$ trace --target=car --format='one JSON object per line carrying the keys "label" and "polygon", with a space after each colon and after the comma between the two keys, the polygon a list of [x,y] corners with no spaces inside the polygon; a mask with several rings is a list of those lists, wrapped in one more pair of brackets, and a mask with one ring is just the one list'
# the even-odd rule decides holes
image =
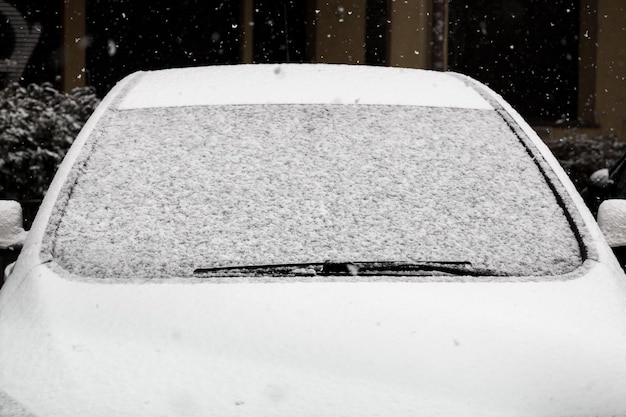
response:
{"label": "car", "polygon": [[462,74],[411,69],[317,64],[269,64],[202,67],[140,72],[127,76],[109,93],[83,128],[59,169],[25,240],[14,203],[1,213],[9,225],[0,230],[0,240],[23,247],[17,261],[6,269],[6,282],[0,293],[0,416],[347,416],[610,416],[626,414],[626,278],[609,245],[626,237],[618,221],[626,210],[618,199],[604,214],[602,230],[561,167],[529,125],[494,91]]}
{"label": "car", "polygon": [[[601,222],[607,207],[614,205],[617,201],[626,200],[626,154],[620,157],[611,169],[603,168],[596,171],[590,176],[586,187],[581,190],[581,195],[593,214],[601,217],[597,220]],[[623,269],[626,269],[626,242],[615,242],[612,246],[613,251]],[[615,200],[605,205],[602,211],[599,210],[603,202],[608,200]],[[626,219],[620,219],[620,221],[613,223],[616,225],[623,223]]]}
{"label": "car", "polygon": [[589,177],[588,186],[581,190],[581,194],[589,207],[594,214],[597,213],[599,207],[602,202],[609,199],[626,199],[626,154],[623,154],[611,168],[600,168]]}

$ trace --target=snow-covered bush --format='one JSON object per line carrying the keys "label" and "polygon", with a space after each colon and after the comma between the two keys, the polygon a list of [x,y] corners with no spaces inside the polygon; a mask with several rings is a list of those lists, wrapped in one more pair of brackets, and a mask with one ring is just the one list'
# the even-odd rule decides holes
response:
{"label": "snow-covered bush", "polygon": [[75,89],[70,93],[64,93],[57,90],[48,82],[41,85],[31,84],[27,88],[15,83],[0,91],[0,199],[28,200],[33,199],[37,200],[42,198],[59,164],[79,131],[99,102],[92,87]]}
{"label": "snow-covered bush", "polygon": [[626,151],[626,142],[619,142],[615,136],[600,136],[592,138],[583,134],[562,137],[555,143],[550,146],[552,151],[579,190],[586,187],[589,177],[594,171],[604,168],[611,168]]}

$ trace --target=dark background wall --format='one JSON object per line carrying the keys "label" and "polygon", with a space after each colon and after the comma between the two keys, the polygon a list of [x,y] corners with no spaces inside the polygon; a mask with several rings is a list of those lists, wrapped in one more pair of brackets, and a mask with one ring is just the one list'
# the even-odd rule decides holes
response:
{"label": "dark background wall", "polygon": [[577,107],[578,65],[579,2],[575,0],[474,0],[449,0],[449,69],[475,77],[502,94],[521,114],[534,123],[554,122],[560,119],[576,119]]}
{"label": "dark background wall", "polygon": [[87,57],[88,83],[96,87],[99,94],[105,93],[120,79],[134,71],[177,67],[234,63],[238,62],[239,52],[238,43],[239,1],[224,1],[180,0],[175,2],[162,0],[153,0],[148,3],[129,0],[108,1],[104,0],[87,1],[87,34],[89,38]]}

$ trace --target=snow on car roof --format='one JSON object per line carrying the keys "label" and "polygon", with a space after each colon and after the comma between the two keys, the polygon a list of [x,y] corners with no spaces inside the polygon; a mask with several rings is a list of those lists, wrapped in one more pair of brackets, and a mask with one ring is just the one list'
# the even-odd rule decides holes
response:
{"label": "snow on car roof", "polygon": [[464,80],[447,73],[410,69],[339,65],[307,64],[283,65],[243,65],[188,68],[137,73],[131,81],[132,85],[119,105],[121,109],[229,104],[287,104],[308,103],[416,105],[420,106],[492,109],[491,105]]}

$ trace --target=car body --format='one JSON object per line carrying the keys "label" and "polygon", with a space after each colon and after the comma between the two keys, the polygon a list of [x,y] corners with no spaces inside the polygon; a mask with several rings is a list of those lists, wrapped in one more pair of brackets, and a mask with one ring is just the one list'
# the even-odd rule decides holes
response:
{"label": "car body", "polygon": [[0,294],[0,416],[292,416],[348,415],[361,416],[605,416],[626,414],[626,279],[597,224],[559,165],[535,133],[501,97],[474,80],[458,74],[393,68],[287,64],[208,67],[134,73],[114,87],[83,129],[58,172]]}

